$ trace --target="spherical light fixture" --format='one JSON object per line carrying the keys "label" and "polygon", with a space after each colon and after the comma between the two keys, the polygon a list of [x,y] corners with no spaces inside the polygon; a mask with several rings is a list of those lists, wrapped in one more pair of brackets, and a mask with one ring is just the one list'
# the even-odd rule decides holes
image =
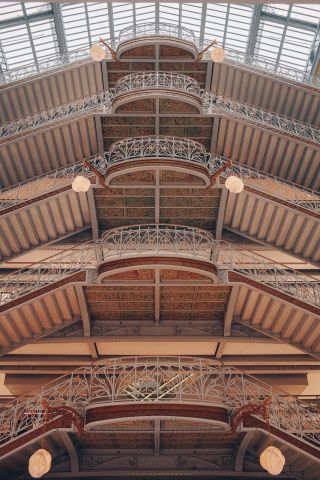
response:
{"label": "spherical light fixture", "polygon": [[93,45],[92,45],[90,49],[90,55],[93,60],[98,61],[102,61],[105,57],[105,51],[101,45],[97,44]]}
{"label": "spherical light fixture", "polygon": [[211,52],[211,59],[215,62],[221,62],[223,61],[225,57],[225,53],[223,48],[221,47],[215,47]]}
{"label": "spherical light fixture", "polygon": [[91,183],[89,179],[81,175],[77,175],[72,183],[72,188],[75,192],[79,193],[82,192],[86,192],[90,189]]}
{"label": "spherical light fixture", "polygon": [[50,470],[51,466],[52,456],[47,450],[43,449],[39,449],[30,457],[29,462],[29,468],[28,468],[30,476],[34,478],[39,478],[46,474]]}
{"label": "spherical light fixture", "polygon": [[279,449],[273,446],[269,446],[260,454],[260,464],[269,474],[274,475],[278,475],[282,472],[285,462],[285,458],[282,453]]}
{"label": "spherical light fixture", "polygon": [[232,193],[238,193],[242,192],[244,188],[244,184],[241,178],[237,177],[238,176],[230,175],[226,180],[225,185],[228,190]]}

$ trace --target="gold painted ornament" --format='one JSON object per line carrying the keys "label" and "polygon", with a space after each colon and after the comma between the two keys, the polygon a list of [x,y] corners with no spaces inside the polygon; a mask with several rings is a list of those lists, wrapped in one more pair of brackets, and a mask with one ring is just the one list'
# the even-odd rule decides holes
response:
{"label": "gold painted ornament", "polygon": [[51,467],[52,455],[46,450],[42,448],[36,451],[29,459],[29,466],[28,468],[30,476],[34,478],[39,478],[48,473]]}
{"label": "gold painted ornament", "polygon": [[269,474],[274,475],[278,475],[282,472],[285,462],[285,458],[281,451],[276,447],[272,446],[268,446],[260,455],[260,464]]}

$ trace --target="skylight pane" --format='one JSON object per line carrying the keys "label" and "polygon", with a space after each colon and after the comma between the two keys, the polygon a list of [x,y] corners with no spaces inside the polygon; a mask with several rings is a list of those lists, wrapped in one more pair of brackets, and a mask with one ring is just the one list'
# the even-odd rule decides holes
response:
{"label": "skylight pane", "polygon": [[225,40],[225,44],[226,48],[237,50],[242,52],[246,52],[248,39],[249,35],[252,18],[253,10],[251,6],[241,5],[230,5],[230,9],[229,14],[227,21],[227,28]]}
{"label": "skylight pane", "polygon": [[22,7],[20,2],[13,2],[15,3],[7,2],[2,2],[4,3],[0,3],[0,22],[2,22],[6,20],[15,18],[23,16],[23,12]]}
{"label": "skylight pane", "polygon": [[137,3],[135,4],[136,8],[136,23],[139,24],[146,23],[155,22],[155,4],[145,3]]}
{"label": "skylight pane", "polygon": [[160,3],[159,7],[159,11],[160,21],[166,23],[178,24],[179,23],[179,19],[180,5],[177,3],[167,3],[169,4]]}
{"label": "skylight pane", "polygon": [[114,31],[116,37],[122,29],[127,27],[133,25],[134,21],[133,12],[133,3],[112,3],[113,9]]}
{"label": "skylight pane", "polygon": [[258,34],[256,47],[255,54],[265,57],[274,62],[276,62],[278,57],[280,45],[281,45],[284,29],[283,25],[263,20],[260,24],[260,28]]}
{"label": "skylight pane", "polygon": [[99,40],[99,36],[109,41],[110,35],[108,9],[107,4],[95,3],[87,3],[87,8],[89,23],[91,43],[97,43]]}
{"label": "skylight pane", "polygon": [[207,41],[211,41],[216,38],[220,43],[223,43],[226,22],[228,9],[228,4],[208,4],[207,7],[206,19],[205,28],[205,37]]}
{"label": "skylight pane", "polygon": [[182,4],[181,25],[190,29],[192,29],[197,38],[200,34],[201,19],[202,15],[202,4],[196,3],[198,4]]}
{"label": "skylight pane", "polygon": [[78,4],[64,4],[62,8],[62,16],[68,50],[75,50],[89,45],[89,34],[87,26],[85,6],[83,2]]}
{"label": "skylight pane", "polygon": [[51,55],[55,55],[58,51],[57,40],[53,20],[44,19],[44,20],[30,23],[30,28],[36,54],[38,60],[40,60]]}

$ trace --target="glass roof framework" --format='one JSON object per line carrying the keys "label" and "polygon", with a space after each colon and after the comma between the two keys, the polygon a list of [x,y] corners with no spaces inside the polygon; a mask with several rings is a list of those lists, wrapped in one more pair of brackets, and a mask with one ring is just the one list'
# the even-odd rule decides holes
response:
{"label": "glass roof framework", "polygon": [[315,4],[293,5],[270,4],[252,5],[193,3],[88,3],[66,4],[5,2],[0,4],[0,50],[1,70],[5,71],[26,65],[35,64],[48,57],[88,47],[97,42],[100,36],[114,42],[122,29],[133,24],[141,24],[151,22],[164,22],[191,28],[204,45],[216,38],[226,48],[267,58],[277,64],[288,66],[313,73],[319,61],[320,25],[320,5]]}

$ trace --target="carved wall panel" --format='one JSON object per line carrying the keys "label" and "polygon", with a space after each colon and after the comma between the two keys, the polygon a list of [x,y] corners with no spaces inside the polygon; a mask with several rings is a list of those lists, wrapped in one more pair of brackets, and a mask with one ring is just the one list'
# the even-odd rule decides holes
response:
{"label": "carved wall panel", "polygon": [[212,280],[208,277],[197,273],[188,271],[178,270],[161,269],[160,276],[160,277],[162,281],[169,280],[176,280],[191,281],[200,280],[205,281],[211,283]]}
{"label": "carved wall panel", "polygon": [[162,59],[174,57],[175,58],[188,58],[192,59],[193,55],[188,51],[184,49],[166,45],[160,45],[160,58]]}
{"label": "carved wall panel", "polygon": [[126,58],[124,59],[131,58],[154,58],[155,56],[155,50],[153,45],[143,45],[145,46],[141,46],[129,49],[122,53],[121,58]]}
{"label": "carved wall panel", "polygon": [[123,272],[111,275],[110,275],[104,280],[106,281],[115,280],[119,281],[119,280],[123,281],[124,280],[135,280],[150,281],[154,281],[154,270],[148,269],[144,269],[140,270],[131,270],[127,272]]}
{"label": "carved wall panel", "polygon": [[155,101],[152,99],[141,99],[137,100],[128,102],[123,105],[119,106],[117,109],[117,113],[139,112],[143,112],[154,113],[155,111]]}
{"label": "carved wall panel", "polygon": [[155,175],[153,171],[145,170],[144,171],[140,171],[124,174],[112,179],[112,185],[115,184],[128,184],[128,185],[136,183],[143,183],[154,184],[155,182]]}
{"label": "carved wall panel", "polygon": [[169,170],[163,170],[160,174],[161,183],[163,184],[174,183],[183,183],[194,184],[203,185],[204,183],[202,179],[191,174]]}
{"label": "carved wall panel", "polygon": [[176,100],[164,99],[160,99],[160,113],[190,113],[199,114],[199,112],[198,108],[194,106],[184,102]]}

